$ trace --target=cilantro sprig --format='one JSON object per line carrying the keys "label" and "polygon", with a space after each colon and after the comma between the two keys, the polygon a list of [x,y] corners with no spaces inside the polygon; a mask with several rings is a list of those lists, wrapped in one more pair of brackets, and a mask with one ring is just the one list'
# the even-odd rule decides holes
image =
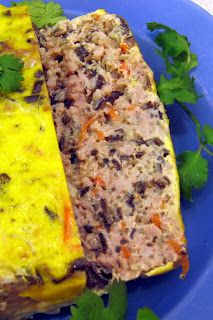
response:
{"label": "cilantro sprig", "polygon": [[24,79],[22,75],[22,69],[24,65],[24,64],[20,59],[15,56],[11,54],[5,54],[0,56],[0,92],[3,93],[7,93],[14,92],[20,89],[21,85],[21,81]]}
{"label": "cilantro sprig", "polygon": [[58,22],[62,20],[65,20],[66,18],[63,14],[63,10],[60,4],[56,3],[53,1],[46,3],[41,0],[28,0],[30,1],[12,2],[11,1],[12,6],[20,6],[25,5],[29,6],[29,12],[31,16],[33,22],[39,29],[44,27],[47,26],[52,26],[56,24]]}
{"label": "cilantro sprig", "polygon": [[178,169],[180,178],[180,187],[183,195],[186,200],[192,201],[192,189],[200,189],[204,186],[208,179],[208,160],[203,157],[203,151],[213,157],[213,153],[209,147],[209,146],[213,146],[213,127],[207,124],[202,127],[199,121],[186,104],[186,103],[195,104],[200,96],[198,94],[195,88],[194,82],[194,78],[190,75],[190,71],[198,65],[197,56],[190,51],[190,43],[187,38],[187,37],[178,33],[173,29],[160,23],[154,22],[147,23],[148,31],[162,30],[164,31],[159,32],[155,38],[155,42],[161,49],[156,51],[165,61],[167,76],[161,75],[159,83],[157,85],[157,90],[161,100],[167,105],[172,105],[176,102],[184,111],[192,121],[196,128],[199,145],[197,150],[193,151],[186,151],[180,154],[177,158]]}
{"label": "cilantro sprig", "polygon": [[[76,300],[73,306],[71,306],[71,312],[72,316],[69,320],[126,320],[127,304],[127,290],[126,286],[124,282],[114,282],[109,289],[109,293],[108,304],[105,308],[102,298],[92,291],[87,288],[82,295],[78,298]],[[136,320],[160,320],[150,309],[146,308],[140,308],[138,311]]]}

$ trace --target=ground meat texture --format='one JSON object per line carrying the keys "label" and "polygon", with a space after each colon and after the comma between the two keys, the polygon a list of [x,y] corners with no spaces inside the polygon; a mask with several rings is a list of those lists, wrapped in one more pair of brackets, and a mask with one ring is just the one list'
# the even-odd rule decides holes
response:
{"label": "ground meat texture", "polygon": [[179,243],[186,252],[179,210],[179,194],[176,169],[173,150],[171,146],[167,117],[163,106],[153,89],[153,74],[144,61],[133,36],[125,20],[113,14],[103,14],[97,17],[97,12],[70,20],[61,21],[57,26],[41,30],[39,35],[41,56],[52,106],[55,124],[76,218],[78,224],[87,262],[88,286],[102,288],[115,278],[125,280],[133,279],[169,262],[177,263],[181,258],[169,244],[167,240],[172,239]]}

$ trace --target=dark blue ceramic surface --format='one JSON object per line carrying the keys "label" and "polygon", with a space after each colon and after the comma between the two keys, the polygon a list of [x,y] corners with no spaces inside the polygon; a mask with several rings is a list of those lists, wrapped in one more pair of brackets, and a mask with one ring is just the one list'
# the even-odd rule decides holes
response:
{"label": "dark blue ceramic surface", "polygon": [[[147,306],[151,308],[164,320],[213,320],[213,157],[209,163],[209,180],[204,189],[193,194],[194,200],[193,205],[182,201],[182,210],[188,244],[191,266],[190,271],[185,280],[179,280],[180,269],[165,275],[145,280],[132,281],[128,285],[129,303],[127,320],[136,320],[136,309],[142,306]],[[152,40],[152,36],[146,29],[146,22],[155,21],[167,24],[189,38],[193,52],[197,53],[199,60],[199,65],[193,73],[199,92],[205,95],[196,106],[191,106],[194,112],[203,124],[208,123],[213,126],[213,17],[203,10],[187,0],[70,0],[59,0],[69,18],[92,11],[98,8],[104,8],[112,13],[118,13],[126,18],[138,41],[145,59],[154,71],[156,80],[164,70],[161,58],[155,54],[155,46]],[[193,125],[180,108],[177,106],[168,108],[172,136],[175,148],[177,154],[186,149],[193,150],[197,147],[196,131]],[[35,319],[68,320],[68,309],[64,309],[60,315],[55,316],[37,315]],[[8,5],[10,1],[1,2]]]}

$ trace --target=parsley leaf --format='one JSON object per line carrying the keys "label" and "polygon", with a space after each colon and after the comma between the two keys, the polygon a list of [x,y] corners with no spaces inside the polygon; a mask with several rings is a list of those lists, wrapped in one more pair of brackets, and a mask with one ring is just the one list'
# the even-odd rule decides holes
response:
{"label": "parsley leaf", "polygon": [[52,26],[56,24],[58,22],[67,18],[63,16],[63,11],[62,7],[58,4],[52,1],[47,3],[45,3],[41,0],[32,0],[30,1],[14,2],[10,3],[14,6],[20,6],[25,5],[29,6],[29,12],[31,16],[33,23],[39,28],[41,28],[47,26]]}
{"label": "parsley leaf", "polygon": [[192,190],[193,188],[198,189],[202,188],[206,182],[208,178],[208,164],[207,160],[202,157],[199,150],[195,152],[190,151],[186,151],[179,155],[177,159],[178,168],[180,179],[180,184],[181,190],[185,199],[189,201],[192,201]]}
{"label": "parsley leaf", "polygon": [[108,307],[104,307],[103,301],[100,297],[90,290],[86,289],[83,295],[78,298],[75,302],[75,306],[71,306],[72,320],[125,320],[125,318],[127,307],[127,291],[125,283],[121,282],[114,282],[109,290],[109,300]]}
{"label": "parsley leaf", "polygon": [[22,67],[23,69],[24,64],[20,59],[15,56],[11,54],[0,55],[0,92],[4,93],[8,93],[17,91],[20,87],[21,85],[21,81],[24,79],[21,73]]}
{"label": "parsley leaf", "polygon": [[203,133],[204,141],[206,144],[213,145],[213,127],[212,127],[208,125],[204,125],[203,129]]}
{"label": "parsley leaf", "polygon": [[97,295],[92,291],[88,289],[86,289],[84,293],[78,298],[77,298],[75,302],[76,306],[72,306],[71,309],[72,316],[71,320],[94,320],[98,319],[102,320],[103,318],[103,313],[104,307],[103,300]]}
{"label": "parsley leaf", "polygon": [[166,63],[167,68],[167,72],[175,75],[189,71],[193,68],[198,64],[196,55],[190,52],[190,43],[185,35],[180,35],[177,31],[166,26],[162,24],[154,22],[150,22],[152,23],[147,23],[147,27],[150,31],[159,30],[165,30],[165,32],[158,34],[155,39],[156,44],[162,49],[162,52],[158,50],[157,52],[163,57]]}
{"label": "parsley leaf", "polygon": [[164,59],[166,66],[166,70],[172,77],[168,79],[165,76],[161,75],[160,81],[158,84],[157,89],[160,97],[163,102],[168,105],[172,105],[175,100],[181,103],[185,102],[195,104],[199,96],[197,95],[194,84],[194,78],[189,76],[189,71],[195,67],[196,67],[198,63],[196,54],[190,52],[190,43],[185,35],[180,35],[177,31],[157,22],[152,22],[147,24],[147,26],[150,31],[159,30],[165,30],[159,33],[155,38],[156,44],[160,47],[162,51],[158,50],[157,49],[157,53]]}
{"label": "parsley leaf", "polygon": [[196,93],[194,86],[194,79],[189,77],[187,74],[182,77],[174,77],[170,79],[168,79],[163,75],[161,75],[160,80],[157,86],[158,93],[160,97],[161,101],[168,105],[172,105],[174,102],[176,100],[180,102],[196,103],[198,96]]}
{"label": "parsley leaf", "polygon": [[159,320],[159,319],[149,308],[143,307],[145,308],[140,308],[137,313],[137,320]]}

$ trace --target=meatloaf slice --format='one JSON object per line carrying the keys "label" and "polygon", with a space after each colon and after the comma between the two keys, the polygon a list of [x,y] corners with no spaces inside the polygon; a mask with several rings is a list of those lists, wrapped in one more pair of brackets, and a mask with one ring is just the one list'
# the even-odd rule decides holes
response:
{"label": "meatloaf slice", "polygon": [[102,9],[74,19],[61,22],[54,27],[41,30],[39,35],[40,51],[46,76],[60,148],[82,242],[87,260],[88,286],[104,287],[112,278],[128,280],[143,276],[156,275],[170,270],[181,263],[185,272],[188,266],[183,225],[180,210],[179,184],[173,148],[170,136],[168,120],[163,105],[157,95],[152,72],[144,60],[130,29],[124,19],[114,14],[107,13]]}

